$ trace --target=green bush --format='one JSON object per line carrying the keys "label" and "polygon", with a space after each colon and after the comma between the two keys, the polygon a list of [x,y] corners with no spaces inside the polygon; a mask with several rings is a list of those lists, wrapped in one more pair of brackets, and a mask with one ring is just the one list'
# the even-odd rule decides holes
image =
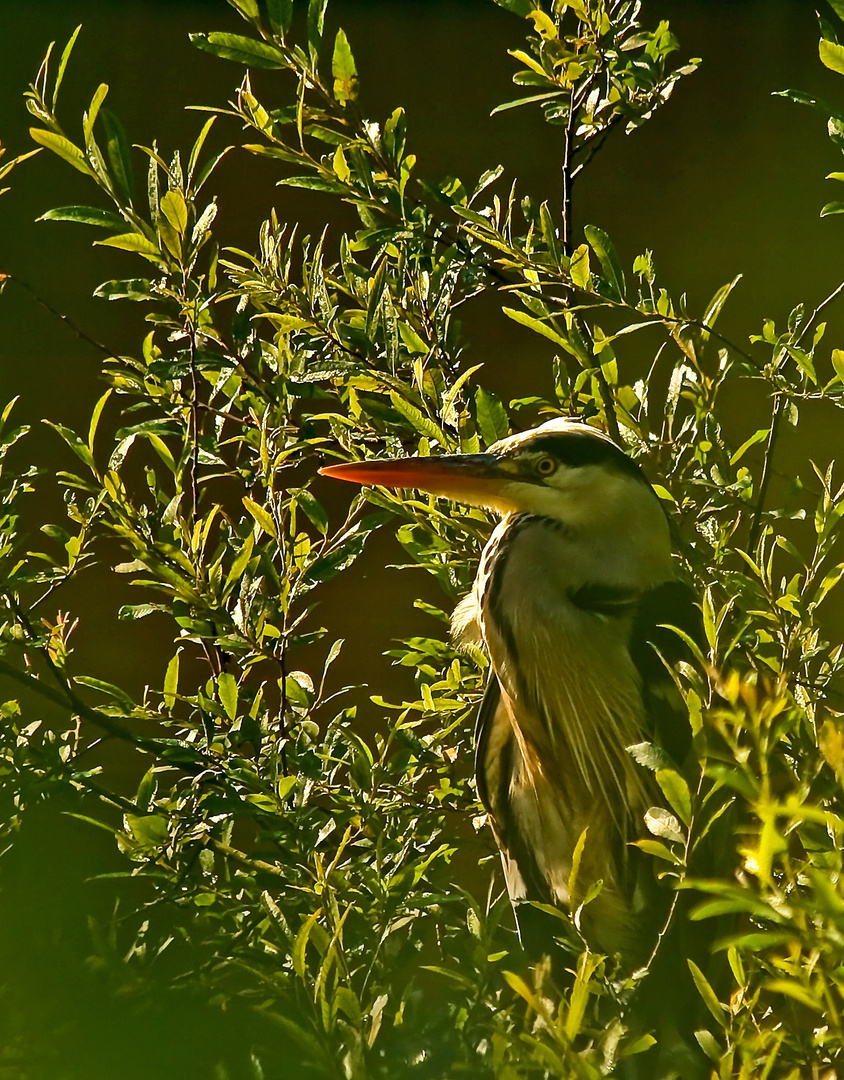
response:
{"label": "green bush", "polygon": [[[844,1049],[844,960],[842,647],[826,643],[819,610],[844,574],[838,539],[844,496],[831,466],[802,463],[787,484],[773,484],[780,431],[843,401],[844,351],[825,347],[823,315],[843,289],[736,344],[715,328],[733,280],[699,313],[661,286],[650,251],[626,267],[601,228],[571,229],[573,191],[609,133],[645,123],[695,65],[673,66],[677,44],[666,23],[644,30],[629,0],[497,0],[512,12],[518,97],[500,108],[539,108],[560,139],[562,199],[534,198],[492,168],[474,185],[419,177],[403,110],[376,124],[361,114],[353,48],[343,31],[324,41],[325,1],[228,0],[246,22],[243,33],[194,34],[199,49],[278,78],[277,108],[260,102],[247,72],[228,106],[214,109],[187,155],[131,146],[100,85],[79,126],[59,123],[56,100],[75,41],[47,57],[27,97],[33,139],[89,179],[96,205],[56,207],[44,217],[99,227],[101,244],[134,254],[140,276],[102,283],[98,296],[143,305],[151,329],[131,356],[105,356],[106,390],[82,435],[52,423],[67,448],[63,520],[41,525],[45,550],[30,550],[26,499],[48,479],[34,467],[16,471],[16,443],[26,436],[37,467],[39,442],[2,413],[2,673],[26,695],[2,706],[0,785],[4,848],[42,807],[56,805],[117,843],[123,867],[105,876],[114,914],[91,914],[83,993],[95,996],[102,1025],[113,1033],[114,1075],[151,1075],[135,1041],[153,1042],[176,1015],[193,1062],[158,1061],[155,1074],[272,1077],[602,1077],[638,1054],[648,1076],[655,1038],[629,1022],[629,1005],[651,973],[622,971],[579,936],[579,911],[558,913],[560,977],[523,957],[471,774],[472,724],[488,665],[483,654],[455,651],[442,624],[470,583],[491,516],[434,499],[363,490],[343,515],[319,502],[312,482],[319,463],[394,453],[473,452],[552,415],[578,415],[602,427],[642,462],[676,528],[678,557],[702,600],[706,653],[675,673],[691,717],[696,759],[684,775],[641,747],[642,767],[654,766],[666,803],[643,822],[640,846],[678,897],[666,941],[680,919],[704,926],[714,962],[691,964],[702,1005],[696,1040],[718,1078],[837,1076]],[[412,567],[424,567],[443,590],[442,610],[420,602],[434,629],[387,653],[416,678],[416,700],[391,702],[369,688],[337,687],[330,670],[344,644],[325,635],[317,605],[380,528],[394,529]],[[255,250],[217,246],[209,133],[215,122],[247,130],[245,149],[274,163],[280,181],[353,206],[360,227],[344,236],[303,237],[270,212]],[[139,597],[116,614],[129,622],[152,616],[173,657],[140,700],[75,661],[69,594],[106,573],[125,574]],[[462,361],[457,307],[490,292],[510,318],[546,342],[555,396],[502,403]],[[50,1012],[34,1037],[31,999],[3,981],[3,1076],[93,1076],[73,1052],[73,1021]],[[771,405],[762,428],[725,430],[722,404],[740,382],[757,384]],[[821,61],[844,75],[840,0],[831,0],[838,22],[821,21]],[[629,334],[645,338],[654,361],[646,379],[625,376]],[[786,95],[821,110],[834,145],[844,150],[844,113],[790,90]],[[91,754],[102,739],[127,754]]]}

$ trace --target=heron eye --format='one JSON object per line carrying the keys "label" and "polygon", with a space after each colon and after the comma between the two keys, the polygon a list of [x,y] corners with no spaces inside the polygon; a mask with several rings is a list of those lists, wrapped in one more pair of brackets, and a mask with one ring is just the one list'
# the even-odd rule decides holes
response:
{"label": "heron eye", "polygon": [[554,458],[546,456],[541,458],[536,462],[535,467],[536,473],[542,476],[549,476],[557,469],[557,463]]}

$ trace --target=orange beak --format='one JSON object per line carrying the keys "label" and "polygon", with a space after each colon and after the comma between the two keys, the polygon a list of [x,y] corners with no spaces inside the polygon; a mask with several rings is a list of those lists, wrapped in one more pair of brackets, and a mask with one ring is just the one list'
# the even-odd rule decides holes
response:
{"label": "orange beak", "polygon": [[504,483],[514,478],[501,469],[500,458],[491,454],[457,455],[429,458],[424,457],[384,459],[345,463],[323,467],[319,470],[320,474],[369,486],[378,486],[394,489],[415,489],[473,505],[494,507],[499,505],[498,495]]}

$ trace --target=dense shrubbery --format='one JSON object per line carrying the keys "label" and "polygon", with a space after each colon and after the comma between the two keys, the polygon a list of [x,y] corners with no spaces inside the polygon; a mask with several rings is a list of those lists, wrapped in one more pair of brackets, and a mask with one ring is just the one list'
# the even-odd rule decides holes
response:
{"label": "dense shrubbery", "polygon": [[[437,500],[366,491],[335,521],[309,486],[319,462],[391,452],[476,451],[508,433],[560,412],[593,419],[642,461],[676,527],[680,557],[703,602],[707,655],[676,674],[690,711],[699,767],[684,776],[657,763],[666,805],[643,822],[641,845],[671,884],[693,892],[692,920],[714,919],[711,941],[730,969],[714,987],[694,968],[706,1019],[696,1036],[719,1078],[836,1076],[844,1050],[844,962],[842,648],[825,643],[818,610],[844,574],[837,543],[844,496],[832,467],[802,466],[774,504],[770,490],[780,431],[844,396],[844,352],[825,343],[823,313],[839,292],[736,344],[715,328],[734,281],[698,313],[662,288],[649,251],[626,269],[603,230],[571,231],[571,189],[610,130],[645,123],[692,66],[671,66],[677,45],[666,24],[644,30],[632,0],[497,0],[514,13],[519,99],[502,107],[540,108],[561,134],[562,201],[519,192],[494,168],[475,185],[418,177],[403,110],[376,124],[359,113],[354,53],[343,31],[323,41],[325,0],[311,0],[301,22],[290,0],[229,0],[247,22],[243,34],[196,34],[196,45],[227,60],[282,73],[288,104],[272,109],[258,101],[247,74],[217,122],[248,129],[246,149],[277,162],[280,180],[354,205],[361,223],[354,235],[304,238],[270,214],[256,250],[219,248],[214,237],[213,157],[203,151],[212,116],[186,156],[132,149],[100,86],[79,126],[56,116],[58,92],[74,43],[47,58],[28,97],[33,138],[90,179],[96,205],[54,208],[45,216],[101,227],[101,243],[139,256],[139,277],[104,282],[100,296],[147,305],[151,330],[133,355],[105,358],[106,391],[82,435],[53,425],[68,447],[64,520],[43,526],[45,551],[30,551],[18,524],[38,472],[15,473],[12,446],[26,434],[37,462],[37,439],[3,421],[2,673],[40,696],[66,720],[49,726],[7,701],[0,731],[4,842],[37,803],[59,797],[116,838],[127,869],[111,883],[122,917],[93,930],[90,960],[114,993],[139,1004],[162,991],[156,960],[167,955],[166,982],[195,990],[240,1025],[251,1048],[221,1054],[216,1075],[339,1077],[592,1077],[609,1074],[621,1058],[647,1053],[652,1040],[620,1022],[633,980],[581,945],[568,914],[559,920],[572,978],[562,995],[521,957],[471,777],[472,719],[485,676],[486,658],[454,652],[443,632],[406,642],[389,655],[416,673],[417,700],[391,703],[373,695],[380,719],[371,739],[354,725],[361,692],[334,689],[328,672],[343,643],[327,639],[314,606],[326,582],[350,568],[375,528],[393,528],[412,562],[428,569],[444,591],[440,620],[469,585],[490,517]],[[126,621],[151,616],[174,646],[166,671],[139,701],[73,662],[63,588],[103,566],[129,577],[143,599],[118,613]],[[556,397],[502,403],[463,365],[455,307],[492,289],[512,319],[547,340]],[[36,1053],[7,1008],[5,1065],[10,1076],[83,1076],[62,1055],[63,1031],[47,1030]],[[770,423],[728,439],[721,421],[721,398],[741,378],[769,396]],[[86,753],[102,737],[129,745],[143,764],[136,791]],[[652,342],[651,375],[632,384],[624,369],[632,332]],[[484,856],[490,891],[473,896],[456,851]],[[844,51],[831,24],[822,21],[821,60],[844,74]],[[709,843],[724,855],[722,876],[696,877],[695,855]],[[844,148],[844,115],[825,108],[832,142]],[[301,671],[301,648],[321,643],[323,663]],[[97,434],[101,417],[118,418],[116,439]]]}

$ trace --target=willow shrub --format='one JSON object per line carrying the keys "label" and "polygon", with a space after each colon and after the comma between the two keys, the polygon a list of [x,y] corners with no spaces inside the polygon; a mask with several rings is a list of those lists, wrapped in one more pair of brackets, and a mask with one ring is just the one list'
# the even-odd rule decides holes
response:
{"label": "willow shrub", "polygon": [[[633,0],[497,0],[513,14],[516,98],[500,107],[540,109],[559,134],[563,199],[523,194],[495,168],[474,184],[421,178],[402,109],[377,123],[361,115],[353,47],[342,30],[324,40],[325,0],[228,0],[244,19],[243,33],[194,34],[198,48],[247,69],[228,106],[214,109],[186,154],[131,146],[100,85],[80,124],[59,117],[60,87],[76,39],[48,55],[27,97],[34,140],[90,180],[92,206],[60,206],[44,216],[97,227],[97,243],[133,254],[138,277],[103,282],[98,296],[143,307],[151,329],[130,356],[105,356],[105,392],[82,433],[51,425],[66,446],[63,520],[41,526],[41,551],[21,529],[28,491],[56,479],[14,469],[13,445],[24,435],[2,414],[2,674],[26,690],[26,708],[7,700],[0,729],[4,846],[38,804],[53,800],[112,836],[125,861],[107,880],[119,915],[91,925],[88,960],[106,1028],[118,999],[140,1018],[124,1046],[157,1038],[142,1018],[170,985],[189,989],[231,1039],[209,1057],[218,1076],[590,1078],[609,1074],[623,1057],[648,1053],[653,1038],[626,1029],[626,1004],[636,981],[579,940],[579,912],[559,918],[570,983],[560,992],[522,957],[471,774],[473,719],[488,660],[452,649],[443,621],[470,581],[491,517],[432,498],[361,491],[345,517],[326,511],[311,487],[319,463],[390,453],[472,452],[551,415],[579,415],[605,428],[643,463],[675,526],[681,563],[703,601],[706,653],[676,675],[689,706],[699,765],[684,777],[642,747],[636,753],[657,772],[666,803],[647,816],[640,843],[668,884],[692,892],[691,919],[706,921],[728,977],[715,983],[693,968],[703,1007],[698,1040],[719,1078],[835,1076],[844,1051],[844,955],[842,647],[825,642],[820,610],[844,573],[838,542],[844,495],[832,466],[804,463],[772,499],[779,434],[844,396],[844,352],[824,341],[824,311],[844,287],[735,343],[715,328],[734,281],[697,312],[662,286],[650,251],[625,266],[601,228],[571,231],[572,193],[608,133],[646,123],[694,65],[675,66],[677,44],[666,23],[647,29]],[[317,605],[328,581],[349,570],[375,530],[386,528],[442,588],[442,611],[427,604],[432,636],[409,639],[389,654],[415,674],[416,700],[386,701],[376,687],[337,689],[329,671],[343,645],[325,635]],[[214,157],[204,147],[215,121],[276,167],[279,183],[318,191],[358,213],[357,231],[306,238],[271,212],[254,247],[220,248],[215,239]],[[151,619],[173,657],[140,700],[74,661],[67,584],[100,581],[104,568],[139,587],[140,600],[114,613],[121,620]],[[488,291],[526,334],[544,338],[555,397],[501,403],[463,363],[456,307]],[[5,984],[5,1067],[12,1076],[87,1076],[68,1053],[68,1027],[52,1019],[35,1038]],[[725,432],[720,403],[741,379],[771,403],[764,428]],[[844,75],[839,23],[822,22],[821,61]],[[624,376],[634,332],[654,357],[648,379]],[[96,741],[125,745],[141,782],[127,788],[126,754],[90,763]],[[697,877],[694,854],[715,836],[722,876]],[[248,69],[277,73],[276,108],[257,99]],[[844,149],[844,114],[788,90],[826,116],[833,144]],[[464,870],[469,849],[488,887]],[[39,439],[29,433],[27,458],[37,462]]]}

